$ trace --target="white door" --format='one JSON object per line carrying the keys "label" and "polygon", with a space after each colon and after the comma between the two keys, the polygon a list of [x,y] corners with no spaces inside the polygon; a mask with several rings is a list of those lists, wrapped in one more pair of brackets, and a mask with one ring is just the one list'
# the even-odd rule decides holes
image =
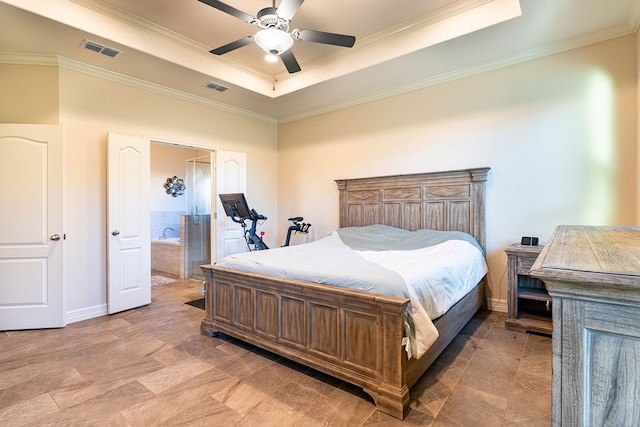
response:
{"label": "white door", "polygon": [[56,125],[17,125],[1,124],[0,129],[0,181],[3,185],[0,200],[0,330],[30,329],[60,327],[65,325],[63,282],[63,127]]}
{"label": "white door", "polygon": [[150,158],[150,140],[109,133],[108,144],[108,201],[107,230],[108,252],[108,313],[110,314],[149,304],[151,300],[150,267],[150,202],[149,198]]}
{"label": "white door", "polygon": [[217,248],[216,255],[218,260],[227,255],[247,251],[247,246],[243,236],[242,229],[240,225],[232,221],[225,213],[217,194],[234,193],[246,193],[246,153],[228,152],[218,151],[216,154],[216,186],[217,192],[214,205],[217,213],[216,229],[217,235]]}

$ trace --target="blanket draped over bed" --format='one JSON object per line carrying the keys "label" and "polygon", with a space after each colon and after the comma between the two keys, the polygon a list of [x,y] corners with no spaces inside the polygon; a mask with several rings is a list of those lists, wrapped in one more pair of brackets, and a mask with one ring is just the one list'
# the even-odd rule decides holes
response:
{"label": "blanket draped over bed", "polygon": [[388,295],[408,298],[410,303],[405,322],[405,349],[409,357],[421,357],[437,338],[438,333],[431,320],[440,316],[465,295],[485,276],[487,269],[481,248],[471,235],[462,232],[427,230],[408,231],[380,224],[362,227],[351,227],[340,229],[319,240],[307,244],[227,256],[215,265],[221,267],[301,280]]}

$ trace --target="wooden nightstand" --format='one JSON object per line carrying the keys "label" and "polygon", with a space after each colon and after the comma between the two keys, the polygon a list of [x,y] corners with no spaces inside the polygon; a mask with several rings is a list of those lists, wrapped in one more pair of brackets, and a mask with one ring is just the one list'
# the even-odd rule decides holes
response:
{"label": "wooden nightstand", "polygon": [[525,246],[518,244],[513,244],[505,249],[508,259],[508,317],[505,322],[505,328],[522,332],[531,331],[552,335],[552,314],[551,299],[542,281],[529,276],[529,271],[542,250],[544,246]]}

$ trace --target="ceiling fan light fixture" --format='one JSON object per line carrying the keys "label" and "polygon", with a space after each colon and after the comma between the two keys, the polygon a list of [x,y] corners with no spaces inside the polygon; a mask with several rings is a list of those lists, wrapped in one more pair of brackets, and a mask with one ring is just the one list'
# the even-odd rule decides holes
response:
{"label": "ceiling fan light fixture", "polygon": [[291,48],[294,42],[292,37],[287,32],[274,28],[269,28],[258,31],[255,35],[254,39],[257,45],[267,53],[274,55],[279,55]]}
{"label": "ceiling fan light fixture", "polygon": [[278,56],[270,53],[266,55],[265,56],[265,61],[272,63],[274,63],[278,61]]}

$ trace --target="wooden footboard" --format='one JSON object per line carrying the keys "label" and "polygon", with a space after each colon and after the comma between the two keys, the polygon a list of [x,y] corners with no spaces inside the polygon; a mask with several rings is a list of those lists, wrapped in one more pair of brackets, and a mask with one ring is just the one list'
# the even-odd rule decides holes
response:
{"label": "wooden footboard", "polygon": [[402,420],[409,410],[409,389],[454,337],[475,312],[482,300],[482,286],[478,285],[468,298],[457,304],[440,322],[440,337],[429,352],[420,359],[408,360],[402,344],[404,333],[404,313],[410,300],[301,281],[232,270],[209,265],[202,267],[206,277],[205,317],[201,324],[201,332],[209,336],[221,332],[237,338],[358,386],[372,396],[379,410]]}
{"label": "wooden footboard", "polygon": [[407,299],[374,294],[295,280],[278,278],[203,265],[206,278],[205,316],[201,324],[201,333],[211,336],[216,332],[222,332],[361,387],[372,396],[381,411],[402,419],[408,410],[409,392],[403,378],[403,356],[406,360],[401,344],[404,331],[404,313],[408,303]]}

